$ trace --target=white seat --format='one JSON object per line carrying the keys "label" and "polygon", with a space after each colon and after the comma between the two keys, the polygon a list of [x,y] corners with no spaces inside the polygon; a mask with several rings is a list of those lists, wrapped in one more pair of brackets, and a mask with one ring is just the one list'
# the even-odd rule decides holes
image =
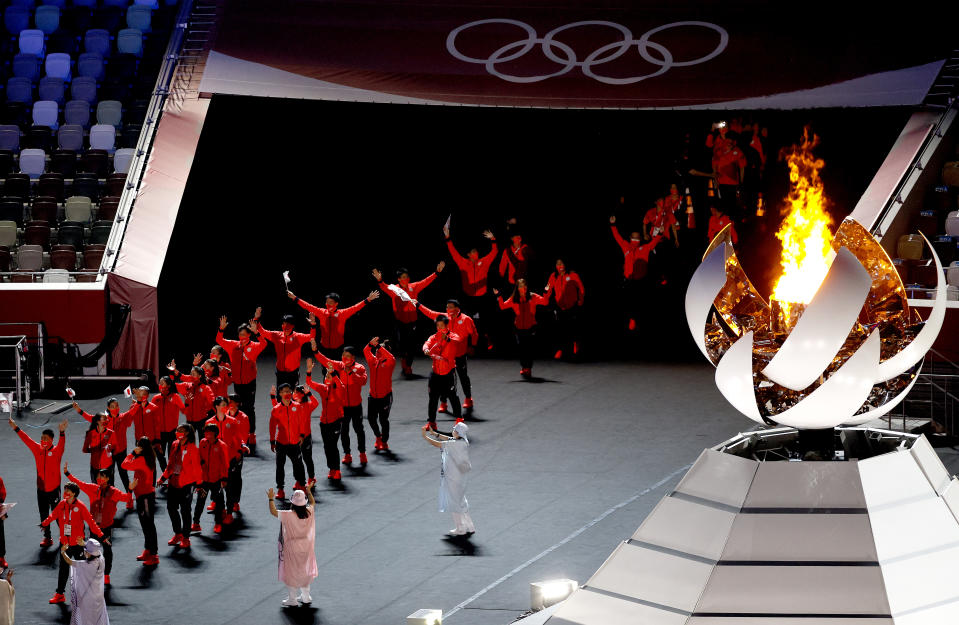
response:
{"label": "white seat", "polygon": [[114,173],[128,173],[130,165],[135,154],[135,149],[131,148],[121,148],[116,150],[113,160],[114,168]]}
{"label": "white seat", "polygon": [[65,213],[65,221],[74,221],[82,223],[88,223],[92,218],[92,203],[89,197],[82,196],[72,196],[67,198],[64,205]]}
{"label": "white seat", "polygon": [[959,211],[952,211],[948,213],[945,223],[946,234],[950,236],[959,236]]}
{"label": "white seat", "polygon": [[21,150],[20,157],[20,171],[29,175],[31,179],[38,179],[45,171],[46,155],[44,151],[40,149],[31,148]]}
{"label": "white seat", "polygon": [[106,124],[97,124],[91,127],[89,134],[89,139],[90,149],[96,149],[105,150],[109,153],[113,153],[115,149],[115,143],[116,129],[114,126]]}
{"label": "white seat", "polygon": [[71,77],[71,58],[69,54],[65,53],[51,53],[46,56],[45,65],[45,71],[47,76],[58,78],[69,81]]}
{"label": "white seat", "polygon": [[64,269],[49,269],[44,272],[42,281],[45,283],[65,283],[69,282],[69,272]]}
{"label": "white seat", "polygon": [[19,32],[19,48],[21,53],[28,54],[32,54],[42,58],[45,50],[45,40],[43,31],[36,29],[26,29]]}
{"label": "white seat", "polygon": [[17,264],[19,269],[33,271],[42,271],[43,250],[41,246],[37,245],[23,245],[18,248],[17,255]]}
{"label": "white seat", "polygon": [[946,271],[947,279],[947,283],[952,286],[959,286],[959,261],[954,261],[949,266]]}
{"label": "white seat", "polygon": [[34,125],[50,127],[52,131],[57,131],[59,124],[59,108],[57,102],[50,100],[41,100],[34,103],[32,116]]}
{"label": "white seat", "polygon": [[17,225],[15,221],[8,221],[0,221],[0,246],[4,246],[8,248],[12,248],[16,246],[17,242]]}

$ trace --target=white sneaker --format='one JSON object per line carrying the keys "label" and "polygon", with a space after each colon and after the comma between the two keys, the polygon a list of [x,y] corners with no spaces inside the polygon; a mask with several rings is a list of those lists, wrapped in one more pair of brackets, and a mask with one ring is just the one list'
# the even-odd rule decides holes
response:
{"label": "white sneaker", "polygon": [[462,532],[456,529],[452,529],[448,531],[448,534],[452,536],[461,536],[465,534],[465,532]]}
{"label": "white sneaker", "polygon": [[300,602],[304,604],[311,604],[312,602],[312,597],[309,595],[305,595],[305,596],[301,594],[298,598],[299,602]]}
{"label": "white sneaker", "polygon": [[291,597],[287,597],[280,603],[284,607],[298,607],[298,602],[296,598]]}

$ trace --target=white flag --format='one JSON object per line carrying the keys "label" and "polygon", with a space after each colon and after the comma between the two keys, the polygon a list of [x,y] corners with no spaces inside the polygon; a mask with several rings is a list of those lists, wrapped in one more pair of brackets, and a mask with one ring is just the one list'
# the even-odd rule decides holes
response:
{"label": "white flag", "polygon": [[398,296],[402,301],[411,303],[412,299],[407,292],[395,285],[390,284],[387,288],[392,292]]}
{"label": "white flag", "polygon": [[289,275],[289,271],[284,271],[283,274],[283,278],[285,282],[285,285],[288,286],[291,281],[291,279]]}
{"label": "white flag", "polygon": [[0,504],[0,518],[1,518],[9,513],[11,509],[18,504],[15,502],[6,503]]}
{"label": "white flag", "polygon": [[12,413],[12,393],[0,393],[0,412],[8,413]]}
{"label": "white flag", "polygon": [[447,230],[450,228],[451,224],[451,214],[450,214],[447,219],[445,224],[444,229]]}
{"label": "white flag", "polygon": [[72,399],[75,398],[76,393],[75,392],[70,386],[66,387],[66,392],[68,396]]}
{"label": "white flag", "polygon": [[133,393],[131,387],[128,385],[124,390],[124,396],[127,398],[131,398]]}

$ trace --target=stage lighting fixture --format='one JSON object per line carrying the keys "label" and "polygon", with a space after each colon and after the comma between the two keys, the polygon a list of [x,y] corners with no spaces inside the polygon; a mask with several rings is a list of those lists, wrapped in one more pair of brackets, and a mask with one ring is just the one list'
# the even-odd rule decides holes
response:
{"label": "stage lighting fixture", "polygon": [[420,609],[406,618],[406,625],[442,625],[442,610],[436,609]]}
{"label": "stage lighting fixture", "polygon": [[566,599],[578,587],[578,583],[574,580],[568,579],[560,579],[541,582],[535,582],[530,584],[530,590],[531,610],[538,611],[549,607]]}

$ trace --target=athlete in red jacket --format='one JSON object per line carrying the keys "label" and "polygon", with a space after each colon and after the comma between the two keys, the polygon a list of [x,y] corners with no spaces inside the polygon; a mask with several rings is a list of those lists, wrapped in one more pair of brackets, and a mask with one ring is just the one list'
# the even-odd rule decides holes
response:
{"label": "athlete in red jacket", "polygon": [[[301,385],[294,388],[292,397],[294,402],[298,403],[304,411],[301,415],[302,437],[300,444],[300,451],[306,471],[307,480],[306,485],[311,491],[315,491],[315,471],[312,453],[313,444],[312,437],[312,413],[319,406],[319,402],[310,392],[307,387]],[[313,360],[308,358],[308,374]]]}
{"label": "athlete in red jacket", "polygon": [[294,489],[302,490],[306,481],[300,446],[304,429],[301,417],[306,410],[292,399],[293,391],[291,386],[285,383],[279,386],[279,397],[277,401],[277,387],[271,388],[271,400],[274,404],[269,423],[270,443],[271,449],[276,455],[276,469],[277,495],[281,499],[285,498],[284,484],[285,478],[285,462],[287,458],[291,461],[295,483]]}
{"label": "athlete in red jacket", "polygon": [[383,280],[382,273],[377,269],[373,269],[372,274],[380,289],[391,298],[396,323],[397,345],[404,377],[409,378],[413,377],[412,366],[416,351],[416,342],[415,323],[417,319],[417,313],[411,301],[418,299],[420,293],[435,280],[445,267],[445,261],[440,261],[436,268],[436,272],[417,282],[410,282],[409,272],[403,268],[397,269],[397,284],[387,285]]}
{"label": "athlete in red jacket", "polygon": [[110,473],[113,465],[112,460],[112,438],[115,433],[106,426],[109,419],[107,413],[100,413],[92,420],[84,438],[83,447],[83,453],[90,453],[90,468],[91,482],[95,482],[97,477],[101,470],[105,470]]}
{"label": "athlete in red jacket", "polygon": [[151,397],[151,403],[157,407],[158,412],[156,416],[163,456],[168,457],[175,439],[175,431],[179,425],[180,414],[186,412],[186,407],[182,398],[177,391],[172,379],[168,376],[163,376],[158,383],[159,392]]}
{"label": "athlete in red jacket", "polygon": [[[4,529],[4,522],[6,515],[0,515],[0,569],[7,568],[10,567],[5,559],[6,547]],[[6,490],[1,476],[0,478],[0,504],[4,504],[6,497]]]}
{"label": "athlete in red jacket", "polygon": [[[66,548],[67,555],[75,558],[81,556],[85,540],[84,523],[90,528],[91,534],[102,539],[102,532],[87,508],[78,498],[80,491],[79,487],[73,483],[69,483],[64,486],[64,496],[45,519],[40,524],[46,529],[54,521],[58,522],[60,537],[60,545]],[[65,603],[64,591],[69,574],[69,565],[61,559],[56,592],[48,602],[52,604]],[[59,479],[60,470],[58,466],[57,474]]]}
{"label": "athlete in red jacket", "polygon": [[715,204],[710,206],[711,216],[708,225],[707,239],[711,243],[716,236],[728,225],[731,227],[729,233],[733,244],[738,243],[738,237],[734,226],[730,218],[722,212],[720,208]]}
{"label": "athlete in red jacket", "polygon": [[[341,441],[344,451],[343,464],[351,464],[352,460],[349,428],[351,424],[356,435],[357,441],[357,448],[360,453],[360,465],[365,466],[368,462],[365,450],[365,432],[363,420],[362,401],[362,387],[366,384],[368,377],[365,367],[354,359],[356,352],[353,347],[348,346],[343,349],[342,360],[331,360],[317,350],[315,356],[320,364],[325,367],[332,366],[334,370],[334,375],[338,375],[343,387],[344,409],[344,422],[341,431]],[[314,341],[310,346],[316,346]]]}
{"label": "athlete in red jacket", "polygon": [[624,288],[626,305],[629,318],[628,329],[633,332],[637,326],[636,319],[640,316],[641,308],[643,304],[645,287],[643,279],[647,274],[649,259],[662,237],[654,236],[648,243],[642,244],[639,232],[633,232],[629,242],[625,241],[620,234],[616,225],[616,216],[610,216],[610,222],[611,230],[614,238],[624,254],[624,263],[623,274],[625,279]]}
{"label": "athlete in red jacket", "polygon": [[[214,424],[206,424],[203,429],[203,438],[199,443],[199,458],[203,482],[202,486],[198,489],[196,504],[194,510],[194,524],[198,524],[203,511],[207,492],[214,504],[214,532],[218,534],[222,532],[222,525],[224,518],[224,490],[228,483],[230,451],[228,445],[219,438],[219,427]],[[225,408],[225,399],[223,406]]]}
{"label": "athlete in red jacket", "polygon": [[[127,453],[127,432],[129,427],[133,422],[133,413],[129,411],[120,414],[119,401],[115,398],[110,398],[107,403],[107,410],[108,418],[107,427],[113,431],[112,440],[113,465],[114,469],[111,473],[110,480],[111,485],[115,484],[114,473],[118,475],[125,491],[129,492],[129,478],[127,472],[120,466]],[[86,420],[92,422],[95,416],[82,410],[75,401],[72,408]],[[129,503],[126,509],[133,509],[133,504]]]}
{"label": "athlete in red jacket", "polygon": [[277,386],[285,383],[295,387],[299,382],[299,370],[301,358],[302,346],[315,338],[317,321],[315,314],[311,313],[308,318],[311,328],[308,334],[298,333],[294,331],[295,318],[291,315],[283,315],[281,323],[281,330],[277,332],[266,330],[261,324],[253,325],[254,331],[259,331],[260,336],[273,344],[276,352],[276,376]]}
{"label": "athlete in red jacket", "polygon": [[229,472],[227,488],[224,494],[226,499],[226,506],[223,518],[223,523],[228,525],[233,522],[232,507],[234,503],[231,494],[236,488],[230,489],[230,480],[235,478],[237,471],[234,467],[241,462],[243,455],[250,453],[246,443],[249,435],[248,426],[237,419],[228,414],[230,406],[229,400],[223,396],[219,396],[214,401],[214,415],[206,421],[206,425],[217,425],[220,440],[226,444],[228,448]]}
{"label": "athlete in red jacket", "polygon": [[439,400],[449,401],[457,421],[461,420],[461,410],[456,392],[456,383],[454,371],[456,370],[456,358],[463,348],[464,338],[449,329],[449,318],[445,315],[438,315],[435,319],[436,333],[429,337],[423,346],[423,353],[432,360],[432,370],[429,379],[428,390],[427,426],[436,431],[436,411]]}
{"label": "athlete in red jacket", "polygon": [[178,392],[184,396],[184,414],[188,423],[197,431],[202,431],[202,428],[209,416],[214,398],[212,391],[202,368],[197,366],[192,367],[189,379],[184,377],[176,368],[175,361],[171,361],[167,368],[173,372],[173,379],[177,381],[175,386]]}
{"label": "athlete in red jacket", "polygon": [[146,436],[137,440],[134,448],[121,465],[124,469],[134,471],[134,478],[130,483],[135,499],[137,514],[144,537],[144,551],[136,558],[146,566],[154,566],[159,565],[157,535],[155,524],[156,501],[154,484],[156,469],[156,458],[151,441]]}
{"label": "athlete in red jacket", "polygon": [[343,408],[342,385],[338,376],[333,376],[334,370],[331,364],[326,370],[323,383],[317,382],[312,379],[313,359],[309,358],[307,362],[307,371],[306,382],[308,386],[316,390],[322,404],[322,409],[320,419],[320,428],[328,470],[327,480],[340,480],[341,476],[338,443],[340,436],[340,431],[343,426]]}
{"label": "athlete in red jacket", "polygon": [[222,369],[215,359],[203,359],[202,355],[198,353],[194,358],[193,366],[201,366],[207,378],[208,382],[215,397],[220,396],[226,397],[229,393],[229,388],[231,381],[228,369]]}
{"label": "athlete in red jacket", "polygon": [[[17,426],[13,419],[9,417],[8,422],[33,455],[37,472],[37,499],[38,509],[41,520],[45,519],[56,506],[60,500],[60,463],[65,447],[65,433],[67,426],[67,421],[63,420],[59,425],[60,436],[57,445],[53,445],[54,432],[50,429],[43,430],[39,443],[33,440]],[[41,547],[47,547],[53,544],[49,528],[43,530],[44,537],[41,542]]]}
{"label": "athlete in red jacket", "polygon": [[[446,317],[451,331],[463,339],[456,344],[458,351],[455,356],[456,371],[464,392],[463,411],[472,411],[473,405],[471,382],[468,373],[468,357],[474,350],[478,342],[479,336],[473,319],[462,312],[458,299],[448,299],[446,306]],[[441,314],[418,303],[417,307],[425,316],[435,321]],[[439,412],[447,412],[447,405],[445,399],[439,406]]]}
{"label": "athlete in red jacket", "polygon": [[[216,342],[226,350],[230,361],[231,369],[231,377],[234,391],[241,399],[241,409],[249,418],[251,435],[249,443],[251,451],[255,451],[256,437],[255,439],[256,425],[255,400],[257,371],[256,360],[265,348],[267,344],[265,340],[252,341],[253,332],[249,324],[245,323],[240,325],[238,329],[239,341],[224,339],[223,332],[229,324],[226,316],[221,316],[219,323],[219,330],[216,337]],[[255,319],[259,317],[261,310],[257,309]]]}
{"label": "athlete in red jacket", "polygon": [[111,471],[105,470],[99,471],[92,483],[84,482],[71,474],[68,469],[68,464],[64,462],[63,473],[88,497],[89,505],[89,510],[94,521],[99,527],[102,538],[101,542],[105,560],[105,568],[104,583],[109,586],[113,560],[112,538],[113,534],[113,528],[118,502],[132,503],[134,497],[128,492],[123,492],[111,485],[109,480]]}
{"label": "athlete in red jacket", "polygon": [[244,460],[244,456],[251,454],[250,441],[251,434],[249,418],[240,408],[242,402],[238,394],[231,394],[229,400],[228,415],[237,420],[239,424],[240,433],[239,438],[247,445],[244,450],[241,446],[242,454],[231,461],[230,472],[226,496],[227,509],[231,514],[240,512],[240,503],[242,492],[242,472]]}
{"label": "athlete in red jacket", "polygon": [[153,446],[155,456],[162,470],[166,464],[162,449],[160,434],[163,416],[155,405],[150,402],[149,388],[144,385],[134,390],[133,396],[134,400],[129,412],[132,416],[135,439],[148,438]]}
{"label": "athlete in red jacket", "polygon": [[[204,481],[199,459],[199,450],[196,444],[194,429],[188,424],[182,424],[176,428],[174,441],[172,445],[167,467],[157,484],[167,481],[169,485],[167,492],[167,509],[175,535],[166,543],[171,546],[177,546],[187,549],[191,547],[190,535],[193,530],[191,526],[191,506],[195,488]],[[202,531],[198,524],[194,531]]]}
{"label": "athlete in red jacket", "polygon": [[577,355],[579,350],[578,339],[579,332],[578,316],[583,304],[585,290],[580,276],[575,272],[567,271],[565,263],[562,259],[557,259],[554,272],[550,275],[545,291],[545,296],[553,302],[556,319],[557,349],[553,357],[558,360],[563,357],[563,349],[568,349],[568,354]]}
{"label": "athlete in red jacket", "polygon": [[488,274],[498,253],[498,248],[493,233],[488,230],[484,231],[483,235],[492,242],[491,250],[486,256],[480,257],[477,248],[471,248],[468,252],[467,257],[463,257],[456,249],[451,241],[449,229],[444,228],[444,235],[448,249],[453,260],[460,272],[464,295],[469,298],[473,298],[485,295],[487,291]]}
{"label": "athlete in red jacket", "polygon": [[385,345],[381,344],[378,337],[374,337],[364,348],[364,355],[367,362],[369,375],[368,414],[368,421],[376,438],[374,446],[374,450],[389,451],[388,443],[390,431],[389,417],[393,401],[392,386],[392,376],[396,361],[395,357],[388,351]]}
{"label": "athlete in red jacket", "polygon": [[536,306],[547,306],[549,299],[543,296],[530,292],[525,278],[519,278],[517,282],[513,293],[505,302],[497,290],[493,291],[497,295],[499,307],[504,310],[510,309],[515,313],[514,325],[521,366],[521,375],[528,379],[532,377],[531,372],[535,350]]}
{"label": "athlete in red jacket", "polygon": [[379,290],[374,290],[367,297],[356,304],[344,309],[339,309],[340,297],[338,293],[332,292],[326,295],[324,308],[317,307],[297,297],[291,292],[287,290],[287,295],[300,307],[315,315],[320,332],[319,344],[335,359],[340,358],[340,351],[344,344],[345,330],[346,321],[355,314],[379,297]]}

